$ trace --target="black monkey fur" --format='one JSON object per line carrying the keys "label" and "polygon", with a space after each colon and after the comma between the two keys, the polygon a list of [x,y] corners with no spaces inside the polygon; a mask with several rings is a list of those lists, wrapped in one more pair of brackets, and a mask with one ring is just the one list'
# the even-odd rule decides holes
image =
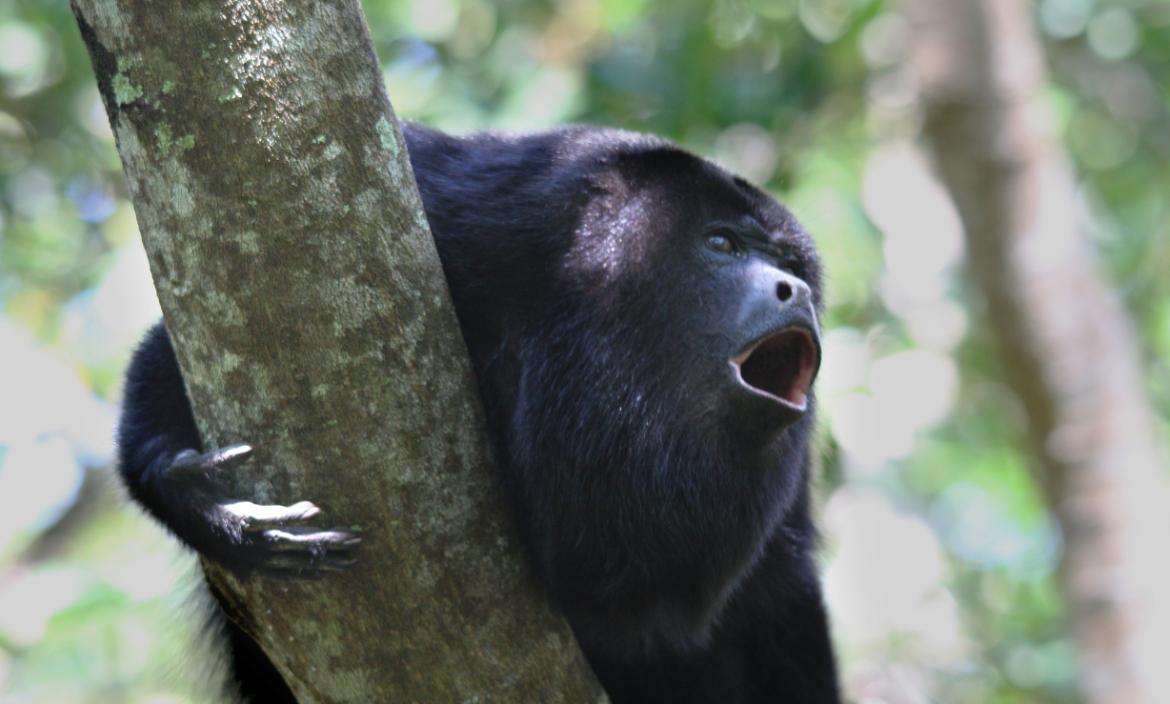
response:
{"label": "black monkey fur", "polygon": [[[819,363],[820,270],[812,240],[789,212],[761,191],[713,164],[658,138],[590,127],[572,127],[518,136],[479,134],[459,139],[408,123],[403,128],[415,173],[485,403],[493,448],[531,560],[554,602],[568,618],[591,664],[615,704],[827,704],[839,702],[834,662],[814,560],[809,491],[812,381]],[[343,530],[305,529],[318,510],[306,501],[290,507],[260,507],[228,497],[214,476],[248,459],[246,445],[203,452],[167,332],[160,322],[141,344],[129,368],[118,440],[120,469],[132,495],[192,548],[239,571],[276,575],[343,569],[352,563],[355,539]],[[256,644],[227,622],[227,642],[243,696],[257,703],[292,703],[291,693]],[[296,535],[304,551],[271,550],[270,539]]]}

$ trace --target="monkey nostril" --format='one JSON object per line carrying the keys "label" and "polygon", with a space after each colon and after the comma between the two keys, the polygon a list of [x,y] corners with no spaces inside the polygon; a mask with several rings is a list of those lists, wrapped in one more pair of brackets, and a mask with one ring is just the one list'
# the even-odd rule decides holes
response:
{"label": "monkey nostril", "polygon": [[785,302],[792,297],[793,293],[792,287],[786,282],[781,281],[777,284],[776,291],[776,295],[781,302]]}

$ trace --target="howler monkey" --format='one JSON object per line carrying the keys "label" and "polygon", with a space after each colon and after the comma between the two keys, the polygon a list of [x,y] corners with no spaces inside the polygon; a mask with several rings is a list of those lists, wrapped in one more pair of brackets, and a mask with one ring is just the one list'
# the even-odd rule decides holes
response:
{"label": "howler monkey", "polygon": [[[787,209],[739,177],[660,138],[581,126],[516,136],[483,133],[459,139],[408,123],[403,133],[485,405],[494,453],[533,565],[554,603],[567,616],[590,663],[615,704],[820,704],[838,701],[835,669],[814,562],[809,490],[812,383],[820,362],[821,271],[811,238]],[[227,497],[214,475],[247,459],[245,445],[204,452],[166,330],[160,322],[142,343],[129,367],[119,439],[120,470],[133,496],[195,550],[240,572],[292,573],[340,569],[351,561],[354,538],[342,530],[298,533],[296,549],[273,549],[273,528],[302,523],[317,510],[304,502],[290,507],[262,507]],[[231,624],[226,625],[241,691],[255,702],[292,702],[288,689],[254,642]]]}

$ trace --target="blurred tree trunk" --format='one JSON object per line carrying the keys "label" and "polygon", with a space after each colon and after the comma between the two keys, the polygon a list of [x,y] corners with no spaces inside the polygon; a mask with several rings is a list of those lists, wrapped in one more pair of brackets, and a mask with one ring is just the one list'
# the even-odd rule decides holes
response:
{"label": "blurred tree trunk", "polygon": [[1138,348],[1130,321],[1102,277],[1080,221],[1072,171],[1054,135],[1040,95],[1044,75],[1043,54],[1031,21],[1032,4],[1023,0],[905,0],[915,34],[913,62],[923,84],[926,133],[966,229],[969,274],[986,302],[986,313],[996,335],[1007,380],[1026,406],[1029,439],[1039,478],[1064,533],[1064,554],[1060,574],[1080,648],[1082,681],[1087,700],[1095,704],[1139,704],[1170,701],[1170,627],[1165,542],[1170,536],[1170,491],[1160,463],[1152,413],[1144,393]]}
{"label": "blurred tree trunk", "polygon": [[256,446],[255,460],[235,478],[235,496],[265,503],[318,502],[327,512],[325,520],[360,527],[364,540],[357,568],[312,584],[236,578],[208,563],[204,566],[227,612],[264,646],[302,702],[596,702],[602,696],[565,622],[554,615],[526,569],[501,496],[494,483],[474,382],[404,148],[357,0],[246,2],[152,2],[148,0],[75,0],[74,7],[117,142],[160,298],[207,448],[245,441]]}

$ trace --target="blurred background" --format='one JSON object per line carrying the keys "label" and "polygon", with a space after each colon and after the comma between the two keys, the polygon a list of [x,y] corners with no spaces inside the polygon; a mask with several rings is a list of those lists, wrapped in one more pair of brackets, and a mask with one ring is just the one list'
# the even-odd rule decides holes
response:
{"label": "blurred background", "polygon": [[[1129,459],[1099,470],[1069,454],[1077,433],[1035,438],[1037,405],[1011,376],[1017,363],[994,326],[1000,309],[976,283],[962,218],[932,156],[940,143],[929,65],[916,55],[915,19],[930,2],[886,0],[368,0],[364,6],[398,115],[458,133],[483,128],[528,129],[579,121],[658,133],[731,167],[784,201],[816,236],[828,271],[825,362],[817,385],[822,416],[818,493],[825,530],[823,565],[846,696],[857,704],[1170,702],[1166,687],[1136,675],[1131,695],[1110,696],[1111,671],[1168,669],[1165,640],[1126,636],[1135,623],[1170,632],[1156,601],[1131,599],[1131,576],[1104,579],[1087,610],[1083,575],[1142,575],[1166,560],[1167,534],[1076,552],[1086,515],[1098,538],[1120,524],[1115,506],[1074,501],[1081,475],[1105,477],[1091,486],[1160,502],[1170,415],[1170,3],[1165,0],[1042,0],[1026,3],[1005,36],[1042,52],[1027,99],[1031,126],[1068,186],[1049,203],[1103,283],[1099,294],[1133,353],[1108,363],[1134,379],[1136,406],[1116,415],[1148,429],[1150,474],[1131,478]],[[0,702],[206,702],[208,670],[185,665],[201,645],[192,613],[195,560],[120,495],[110,465],[122,370],[134,343],[159,312],[109,126],[67,1],[0,0]],[[1156,503],[1121,515],[1170,514],[1170,504]]]}

